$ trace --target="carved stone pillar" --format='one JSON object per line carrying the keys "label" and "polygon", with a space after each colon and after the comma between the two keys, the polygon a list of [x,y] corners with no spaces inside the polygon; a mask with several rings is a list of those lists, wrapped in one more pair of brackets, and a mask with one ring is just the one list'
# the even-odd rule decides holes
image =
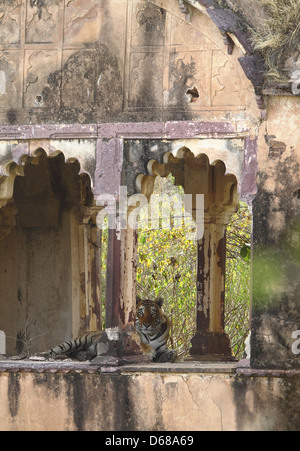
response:
{"label": "carved stone pillar", "polygon": [[114,328],[118,327],[121,329],[128,326],[134,326],[135,317],[136,281],[136,263],[137,241],[137,232],[129,227],[120,231],[110,229],[108,236],[108,257],[107,266],[106,289],[106,328]]}
{"label": "carved stone pillar", "polygon": [[127,229],[121,231],[121,254],[122,258],[121,262],[123,270],[121,273],[121,314],[122,324],[127,325],[134,326],[135,322],[136,285],[137,253],[137,231],[128,227]]}
{"label": "carved stone pillar", "polygon": [[[224,313],[225,309],[225,279],[226,257],[226,228],[238,205],[237,181],[234,175],[226,174],[226,167],[221,160],[208,165],[205,171],[205,159],[202,158],[202,183],[198,183],[197,187],[204,193],[204,231],[203,238],[198,241],[197,270],[197,298],[196,333],[191,342],[190,355],[190,360],[232,360],[230,340],[224,329],[225,325]],[[193,210],[194,220],[196,217]]]}
{"label": "carved stone pillar", "polygon": [[[72,247],[72,254],[76,262],[76,253],[78,253],[80,286],[80,332],[83,334],[92,331],[98,331],[102,329],[101,289],[101,281],[100,277],[101,271],[101,231],[97,228],[95,217],[96,213],[89,209],[84,209],[84,216],[73,232],[72,239],[74,243]],[[75,289],[76,289],[78,277],[78,269],[75,265],[74,272]]]}
{"label": "carved stone pillar", "polygon": [[190,350],[191,359],[196,360],[220,358],[231,359],[231,354],[230,339],[224,330],[225,288],[226,238],[226,227],[229,221],[230,214],[225,213],[213,218],[208,214],[205,215],[205,223],[203,239],[198,241],[197,285],[197,303],[196,326],[196,333],[192,340],[192,346]]}
{"label": "carved stone pillar", "polygon": [[[117,358],[116,363],[145,361],[149,360],[142,354],[141,341],[134,327],[135,313],[135,301],[136,257],[137,238],[135,230],[128,228],[120,231],[109,229],[108,244],[107,276],[106,279],[106,324],[105,333],[107,338],[104,341],[108,347],[105,350],[105,355]],[[98,352],[98,361],[105,361],[103,354]]]}
{"label": "carved stone pillar", "polygon": [[121,247],[121,242],[118,238],[117,233],[115,229],[109,229],[108,234],[108,246],[107,255],[108,253],[106,276],[106,306],[105,317],[106,329],[119,328],[120,324],[120,279]]}

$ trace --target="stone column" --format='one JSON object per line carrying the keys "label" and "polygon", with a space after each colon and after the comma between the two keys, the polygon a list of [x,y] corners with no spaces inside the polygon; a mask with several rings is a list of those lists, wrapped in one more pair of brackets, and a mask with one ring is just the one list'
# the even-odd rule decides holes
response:
{"label": "stone column", "polygon": [[109,230],[108,245],[107,275],[106,282],[106,324],[105,333],[107,337],[107,355],[118,357],[117,363],[124,362],[136,362],[149,360],[142,354],[141,341],[134,327],[135,315],[135,307],[136,297],[135,293],[136,273],[136,259],[137,237],[136,231],[128,227],[120,231],[114,230]]}
{"label": "stone column", "polygon": [[106,306],[105,317],[106,329],[119,328],[120,326],[120,285],[121,263],[121,242],[118,238],[117,231],[114,229],[109,229],[108,234],[107,266],[106,277]]}
{"label": "stone column", "polygon": [[[80,213],[74,211],[70,218],[71,252],[72,289],[73,309],[73,333],[75,337],[78,333],[78,328],[77,319],[80,320],[80,334],[84,334],[91,331],[98,331],[102,329],[101,283],[101,230],[97,227],[96,218],[99,209],[96,207],[82,207]],[[80,318],[78,318],[78,307],[80,312]],[[79,298],[79,302],[75,301]]]}
{"label": "stone column", "polygon": [[118,232],[115,230],[109,230],[108,241],[108,256],[107,265],[106,288],[106,328],[123,328],[129,325],[134,325],[135,311],[135,304],[136,295],[135,291],[136,277],[136,261],[137,235],[136,231],[129,228]]}
{"label": "stone column", "polygon": [[121,273],[121,297],[120,308],[122,324],[128,326],[134,326],[135,322],[136,286],[137,253],[137,231],[127,227],[127,230],[121,230],[121,263],[123,270]]}
{"label": "stone column", "polygon": [[197,285],[197,303],[196,326],[196,333],[191,342],[192,344],[190,351],[191,360],[224,359],[231,359],[231,353],[230,340],[224,329],[225,291],[226,242],[226,227],[229,221],[230,215],[224,213],[215,218],[206,213],[205,217],[204,238],[198,241]]}
{"label": "stone column", "polygon": [[[109,228],[108,239],[106,286],[105,330],[98,353],[99,361],[103,361],[107,357],[116,357],[115,363],[127,361],[138,361],[144,359],[138,335],[134,329],[135,306],[136,231],[127,226],[117,231],[118,224],[116,223],[114,228]],[[120,222],[124,220],[127,210],[124,206],[120,207],[121,199],[123,156],[123,139],[114,138],[109,140],[98,140],[97,151],[96,184],[95,182],[96,199],[113,201],[116,216],[120,215]],[[127,198],[122,201],[128,202]],[[110,364],[114,361],[109,359]]]}

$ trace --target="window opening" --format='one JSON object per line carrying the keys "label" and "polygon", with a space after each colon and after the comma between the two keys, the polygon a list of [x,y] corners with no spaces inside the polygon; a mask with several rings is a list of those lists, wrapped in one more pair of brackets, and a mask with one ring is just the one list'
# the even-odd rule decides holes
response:
{"label": "window opening", "polygon": [[[175,181],[173,188],[182,190],[180,180],[190,193],[206,193],[204,203],[204,218],[205,225],[203,239],[194,240],[189,247],[192,256],[188,259],[193,262],[193,268],[188,272],[189,276],[184,285],[186,292],[190,291],[190,302],[196,306],[196,332],[190,344],[189,339],[184,349],[178,351],[183,360],[187,354],[191,354],[190,360],[218,359],[225,360],[243,357],[246,338],[249,332],[250,274],[250,250],[251,218],[247,205],[238,202],[237,183],[235,176],[227,173],[224,163],[218,160],[210,164],[206,155],[195,156],[186,148],[181,148],[175,158],[170,154],[165,154],[162,166],[153,160],[148,163],[149,176],[138,176],[137,181],[141,191],[150,197],[155,196],[155,190],[169,179]],[[166,239],[167,233],[176,240],[176,233],[169,230],[163,233],[159,230],[153,230],[140,231],[138,241],[138,260],[137,289],[139,296],[163,296],[163,291],[171,290],[167,297],[172,300],[179,285],[183,269],[186,265],[186,261],[178,262],[178,257],[182,250],[178,244],[173,244],[172,239]],[[188,317],[195,321],[195,308],[192,306],[193,314]],[[182,312],[177,315],[184,321],[184,316]],[[174,318],[174,309],[169,312]],[[164,279],[164,287],[159,286]],[[173,346],[178,340],[173,338]],[[181,172],[185,166],[187,172]],[[155,240],[159,243],[155,247]],[[183,301],[183,308],[187,307]],[[166,247],[171,246],[172,251]],[[166,251],[163,256],[164,246]],[[174,174],[174,178],[168,174]],[[170,304],[169,300],[165,303]]]}
{"label": "window opening", "polygon": [[101,329],[102,318],[101,305],[98,301],[101,296],[101,288],[99,280],[101,269],[101,248],[99,238],[99,230],[96,225],[97,207],[92,193],[89,175],[85,173],[80,173],[80,163],[74,159],[66,160],[61,152],[57,152],[49,157],[42,149],[38,149],[31,158],[26,155],[21,166],[12,165],[9,182],[12,187],[11,196],[0,210],[0,295],[0,329],[6,333],[6,349],[8,358],[17,355],[24,358],[37,352],[42,352],[60,343],[87,332]]}
{"label": "window opening", "polygon": [[[152,195],[148,206],[144,207],[139,217],[137,280],[137,291],[140,297],[152,299],[159,297],[164,299],[163,311],[172,321],[170,340],[170,347],[177,350],[179,362],[183,360],[189,356],[190,343],[195,331],[195,321],[197,270],[197,242],[195,238],[196,224],[191,217],[182,223],[182,227],[174,228],[175,214],[174,209],[170,209],[171,217],[171,228],[163,228],[163,202],[157,212],[160,222],[160,228],[153,228],[149,219],[152,210],[159,207]],[[227,228],[226,259],[225,314],[225,331],[230,337],[232,352],[237,359],[243,358],[245,350],[245,341],[249,333],[250,323],[249,317],[250,307],[250,270],[251,214],[247,204],[240,202],[237,211],[232,217]],[[174,177],[170,175],[165,178],[158,176],[155,181],[153,195],[166,194],[171,197],[175,195],[184,196],[183,187],[174,185]]]}
{"label": "window opening", "polygon": [[[137,287],[137,293],[142,298],[154,299],[160,297],[164,299],[163,310],[172,323],[170,335],[170,348],[176,349],[179,361],[188,356],[191,339],[195,333],[196,284],[197,246],[195,238],[196,232],[196,223],[184,210],[183,201],[184,191],[182,187],[174,185],[174,177],[170,175],[164,178],[158,176],[155,181],[153,194],[150,199],[149,206],[145,206],[139,215],[138,244]],[[174,209],[174,203],[180,199],[181,211]],[[154,217],[159,220],[159,224],[154,224],[148,219]],[[158,205],[156,196],[162,196],[162,203]],[[170,228],[166,227],[170,219]]]}
{"label": "window opening", "polygon": [[241,201],[239,204],[237,212],[233,215],[227,228],[226,259],[225,299],[225,332],[229,335],[233,354],[239,360],[245,356],[245,342],[249,334],[250,326],[250,301],[251,263],[251,245],[252,219],[250,210],[247,204]]}

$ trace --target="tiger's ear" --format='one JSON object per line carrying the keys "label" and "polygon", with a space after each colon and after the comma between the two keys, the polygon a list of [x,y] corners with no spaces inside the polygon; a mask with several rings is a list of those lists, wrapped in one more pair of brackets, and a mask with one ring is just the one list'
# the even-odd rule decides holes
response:
{"label": "tiger's ear", "polygon": [[163,304],[164,301],[163,298],[159,297],[155,299],[155,303],[161,308]]}
{"label": "tiger's ear", "polygon": [[140,302],[143,300],[138,296],[136,296],[136,305]]}

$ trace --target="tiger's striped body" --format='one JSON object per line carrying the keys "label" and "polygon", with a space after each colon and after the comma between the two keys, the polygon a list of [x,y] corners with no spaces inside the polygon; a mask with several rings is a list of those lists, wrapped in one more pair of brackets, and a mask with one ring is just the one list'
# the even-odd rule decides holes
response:
{"label": "tiger's striped body", "polygon": [[97,345],[103,333],[104,332],[91,332],[75,339],[71,341],[66,342],[59,345],[42,354],[46,357],[55,359],[59,356],[64,355],[74,358],[81,361],[86,360],[91,360],[97,356]]}
{"label": "tiger's striped body", "polygon": [[174,362],[177,357],[176,351],[168,349],[167,345],[170,329],[170,321],[163,313],[160,307],[163,302],[162,298],[155,301],[147,300],[141,300],[137,297],[137,308],[135,325],[141,339],[143,352],[147,355],[151,357],[154,362]]}

